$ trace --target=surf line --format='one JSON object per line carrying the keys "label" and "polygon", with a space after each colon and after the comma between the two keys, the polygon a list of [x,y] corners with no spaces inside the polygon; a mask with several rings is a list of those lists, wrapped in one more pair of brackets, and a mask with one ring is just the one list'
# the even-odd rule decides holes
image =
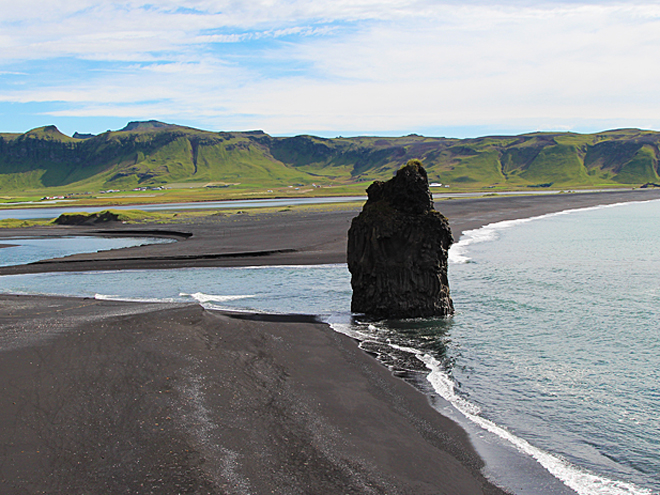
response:
{"label": "surf line", "polygon": [[467,252],[470,245],[497,240],[499,236],[499,232],[506,229],[529,222],[547,218],[575,213],[618,207],[637,204],[656,202],[660,202],[657,198],[652,200],[623,202],[564,210],[531,217],[495,222],[488,224],[476,229],[468,230],[463,232],[458,242],[451,246],[448,253],[448,259],[451,264],[459,264],[468,263],[472,260],[467,256]]}

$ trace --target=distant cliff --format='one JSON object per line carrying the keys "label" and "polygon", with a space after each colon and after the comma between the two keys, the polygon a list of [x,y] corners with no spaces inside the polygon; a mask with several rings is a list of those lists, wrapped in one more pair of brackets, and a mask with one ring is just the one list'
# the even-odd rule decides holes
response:
{"label": "distant cliff", "polygon": [[350,183],[387,179],[404,163],[413,158],[421,158],[431,182],[464,187],[485,187],[497,185],[537,188],[659,183],[660,133],[630,129],[583,135],[571,133],[534,133],[516,136],[495,136],[463,140],[412,135],[394,138],[364,137],[326,139],[311,136],[273,137],[260,131],[244,132],[211,132],[154,121],[130,123],[122,130],[95,135],[81,134],[69,138],[53,126],[42,127],[23,134],[0,133],[0,191],[35,189],[66,186],[74,190],[101,188],[123,189],[179,182],[224,181],[267,186],[299,183],[303,184],[335,182]]}

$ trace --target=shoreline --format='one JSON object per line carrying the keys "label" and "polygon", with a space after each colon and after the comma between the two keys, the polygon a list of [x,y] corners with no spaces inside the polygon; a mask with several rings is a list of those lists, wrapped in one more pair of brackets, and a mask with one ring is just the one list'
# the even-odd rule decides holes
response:
{"label": "shoreline", "polygon": [[[212,474],[194,463],[191,464],[186,456],[192,449],[185,449],[186,455],[179,451],[177,461],[169,467],[175,469],[179,474],[186,472],[184,478],[191,488],[194,485],[199,493],[249,493],[248,487],[253,487],[254,483],[260,483],[263,488],[272,488],[273,484],[282,483],[281,469],[292,470],[287,476],[293,475],[299,483],[316,483],[314,489],[310,491],[302,486],[311,487],[312,485],[297,485],[296,491],[278,491],[277,493],[336,493],[339,485],[333,484],[341,478],[343,483],[354,482],[357,476],[358,481],[366,483],[359,488],[354,486],[354,493],[369,493],[366,489],[384,490],[385,493],[505,493],[492,485],[480,473],[484,465],[469,438],[467,433],[460,425],[431,407],[426,396],[403,380],[392,375],[387,368],[358,348],[353,340],[332,330],[328,324],[297,320],[296,316],[285,318],[285,321],[273,321],[258,314],[237,316],[222,312],[208,311],[195,304],[135,303],[83,299],[84,307],[80,306],[81,298],[61,298],[56,296],[14,296],[14,295],[0,295],[0,304],[8,308],[7,314],[23,311],[32,304],[31,314],[35,308],[52,308],[54,305],[63,304],[64,310],[56,310],[55,314],[79,311],[81,314],[59,319],[49,316],[52,321],[56,321],[55,326],[71,326],[72,322],[76,322],[73,329],[67,329],[60,333],[48,331],[49,335],[43,334],[37,337],[38,341],[20,345],[17,349],[7,348],[7,341],[14,338],[7,335],[7,330],[14,320],[10,320],[11,316],[1,318],[0,350],[5,356],[10,356],[10,360],[15,366],[26,354],[43,355],[44,351],[53,348],[56,352],[62,353],[61,347],[66,343],[71,353],[82,357],[86,345],[88,352],[92,343],[89,339],[99,331],[88,322],[94,320],[100,327],[113,328],[113,325],[120,331],[110,338],[110,346],[115,348],[119,345],[115,339],[132,340],[136,337],[135,332],[153,334],[150,345],[142,349],[151,352],[164,352],[161,346],[164,336],[158,335],[155,329],[168,332],[165,324],[159,325],[158,322],[173,322],[180,327],[176,336],[182,345],[176,352],[168,348],[166,353],[177,355],[199,352],[200,344],[208,347],[209,335],[214,334],[211,340],[215,339],[215,352],[221,353],[221,348],[226,343],[226,332],[233,334],[236,340],[236,331],[249,331],[255,342],[246,342],[242,338],[234,341],[235,351],[239,356],[235,361],[236,368],[247,375],[250,374],[249,366],[261,362],[263,349],[256,350],[252,360],[239,359],[246,346],[249,347],[257,341],[263,343],[272,338],[275,342],[284,338],[289,348],[305,349],[306,354],[288,355],[287,366],[291,367],[287,373],[287,378],[295,374],[291,370],[302,364],[304,368],[313,364],[321,366],[317,361],[320,359],[316,354],[320,349],[322,353],[331,353],[336,358],[338,352],[345,357],[350,356],[354,366],[350,370],[342,370],[342,365],[333,362],[332,370],[315,368],[313,372],[309,369],[300,375],[295,375],[299,381],[296,383],[296,400],[311,401],[311,393],[316,400],[320,397],[326,407],[335,407],[332,420],[327,417],[323,408],[307,412],[305,425],[292,421],[291,412],[283,408],[277,409],[277,414],[263,408],[266,407],[261,398],[250,396],[249,400],[255,401],[253,412],[259,411],[259,415],[269,416],[268,420],[259,424],[263,431],[280,430],[282,427],[303,428],[306,434],[320,442],[318,435],[315,438],[308,429],[313,426],[318,427],[321,419],[342,425],[339,430],[332,430],[338,443],[320,450],[323,455],[319,454],[319,446],[298,443],[294,448],[313,449],[315,462],[320,462],[309,469],[310,463],[292,466],[286,463],[274,469],[272,462],[268,466],[271,475],[262,475],[263,459],[250,457],[245,465],[237,462],[240,469],[227,478],[227,473],[218,475],[222,470],[218,464],[240,451],[239,457],[246,456],[245,447],[249,452],[257,446],[270,452],[279,459],[285,456],[295,457],[298,454],[291,451],[292,446],[282,439],[276,446],[265,446],[262,440],[258,441],[251,437],[247,446],[243,438],[231,438],[231,448],[225,447],[231,454],[218,455],[218,449],[196,437],[195,428],[184,428],[185,424],[179,424],[174,430],[169,430],[174,435],[182,436],[184,444],[190,447],[194,443],[195,451],[204,460],[201,465],[216,463]],[[452,203],[438,202],[436,207],[447,216],[447,211],[454,213],[453,226],[462,233],[494,222],[488,220],[495,219],[495,221],[518,220],[536,216],[535,214],[519,217],[521,212],[541,212],[542,215],[568,210],[640,200],[639,197],[622,201],[611,194],[606,198],[579,198],[579,201],[552,202],[544,205],[530,198],[482,198],[482,199],[452,200]],[[11,461],[6,465],[13,466],[21,473],[28,465],[31,471],[35,466],[51,466],[55,459],[61,456],[52,452],[44,458],[42,449],[46,450],[52,447],[42,445],[41,439],[34,439],[31,445],[34,451],[28,455],[20,455],[12,449],[14,444],[11,440],[3,439],[3,444],[9,445],[4,461]],[[47,368],[38,371],[37,375],[24,365],[20,373],[24,375],[21,380],[30,375],[34,381],[35,377],[46,372],[51,375],[51,381],[43,380],[37,386],[28,387],[30,396],[47,394],[46,385],[53,386],[53,376],[66,376],[66,366],[71,366],[71,355],[65,364],[63,359],[54,363],[51,359]],[[363,410],[368,407],[362,402],[366,401],[373,406],[373,400],[379,403],[379,414],[395,414],[395,422],[398,429],[401,423],[412,419],[413,429],[406,427],[410,435],[422,436],[413,441],[400,432],[391,431],[392,425],[381,422],[376,426],[368,424],[373,419],[372,411]],[[48,481],[51,491],[56,485],[66,490],[80,483],[87,483],[84,487],[90,489],[103,487],[104,492],[112,491],[108,479],[104,479],[105,485],[96,485],[97,480],[90,480],[88,475],[82,481],[66,475],[63,472],[56,475],[57,481]],[[27,478],[11,476],[6,467],[0,470],[0,488],[35,486],[40,482],[27,481]],[[350,429],[350,422],[355,419],[356,414],[361,414],[362,426],[372,432],[376,431],[381,445],[377,448],[373,446],[373,437],[364,437],[364,432]],[[143,433],[138,431],[124,432],[124,425],[110,425],[120,430],[101,432],[105,439],[109,435],[114,439],[121,438],[121,441],[129,442],[132,437]],[[231,415],[233,411],[209,409],[203,402],[197,412],[200,418],[206,414],[206,419],[197,425],[197,428],[208,419],[208,412],[211,410],[216,421],[227,421],[227,415]],[[0,413],[0,424],[18,424],[20,421],[17,415],[11,416],[17,405],[8,402],[0,410],[7,413]],[[53,438],[54,434],[42,431],[47,426],[44,418],[23,427],[41,432],[40,434],[48,438],[47,444],[62,440],[61,435]],[[124,381],[114,385],[118,388],[106,392],[104,398],[112,402],[113,395],[119,390],[124,400],[131,397],[130,390],[126,391]],[[368,378],[359,391],[351,390],[350,399],[344,397],[346,391],[351,389],[353,381],[359,378],[357,371],[367,373]],[[215,334],[208,321],[216,321],[205,313],[219,313],[218,318],[224,322],[223,332]],[[198,386],[194,380],[208,380],[212,373],[187,376],[191,380],[180,391],[187,387],[191,390]],[[120,361],[121,366],[135,366],[144,359],[139,354],[133,353],[128,361]],[[34,326],[34,317],[24,314],[16,319],[26,330],[30,325]],[[381,388],[371,394],[375,396],[363,397],[361,394],[366,388],[374,386],[371,380],[374,379]],[[400,455],[411,455],[419,465],[412,465],[412,460],[404,466],[394,465],[401,460]],[[191,348],[186,329],[194,319],[195,339]],[[243,420],[245,423],[241,430],[244,433],[252,428],[252,413],[247,414]],[[437,470],[441,466],[442,478],[418,471],[421,466],[425,466],[425,470]],[[404,445],[408,454],[403,454],[398,451],[400,445],[392,451],[391,442],[398,438],[397,442]],[[416,434],[412,431],[419,427],[419,421],[435,425],[431,430],[418,430]],[[13,397],[22,400],[21,394],[12,395],[7,386],[2,387],[4,396],[8,394],[7,402]],[[313,346],[305,340],[313,334],[315,339],[320,339],[322,335],[324,342]],[[201,429],[209,434],[219,426],[212,421]],[[239,479],[235,475],[241,469],[248,469],[251,474],[245,479]],[[113,311],[118,311],[126,324],[122,330],[121,326],[113,321],[117,317]],[[254,382],[242,381],[239,394],[244,393],[246,385],[248,388],[256,386]],[[123,465],[120,470],[126,484],[132,474],[123,471],[130,468]],[[16,373],[1,365],[3,376],[14,376]],[[104,375],[96,363],[91,370],[91,375]],[[278,361],[274,348],[269,348],[272,353],[266,360]],[[105,466],[105,459],[95,459],[98,470]],[[91,314],[88,311],[92,307],[104,309],[100,314]],[[341,383],[337,379],[337,373],[347,373],[345,381]],[[660,195],[645,195],[642,200],[660,199]],[[62,423],[83,421],[74,415]],[[104,362],[114,362],[115,356],[103,355]],[[337,450],[339,444],[343,446],[351,445],[349,454],[344,450]],[[80,347],[74,333],[84,338],[83,347]],[[151,480],[151,472],[160,468],[152,465],[152,471],[142,475]],[[87,386],[93,388],[99,384],[98,380],[87,382]],[[285,413],[287,419],[283,426],[280,424],[280,415]],[[22,412],[35,404],[24,403],[20,409]],[[304,330],[297,330],[294,336],[291,335],[293,327],[304,326]],[[420,452],[428,453],[429,459],[420,460]],[[315,482],[308,479],[310,475],[307,471],[314,470]],[[176,484],[168,486],[174,487],[182,481],[169,478],[169,482]],[[400,383],[409,389],[405,392],[393,383]],[[96,411],[87,420],[98,421]],[[338,456],[341,458],[341,466],[332,464]],[[332,462],[327,459],[319,460],[318,456],[330,455]],[[610,202],[604,204],[593,202],[598,199],[605,199]],[[329,473],[338,477],[332,482],[327,479]],[[342,221],[346,219],[347,214],[357,214],[357,212],[343,212]],[[6,431],[14,439],[18,431]],[[262,379],[253,372],[250,380]],[[134,418],[136,421],[145,421],[141,414]],[[166,408],[183,407],[182,402],[177,406],[170,404]],[[433,420],[429,417],[429,409],[437,418]],[[77,404],[81,410],[90,404]],[[300,441],[301,430],[297,430],[297,441]],[[287,254],[294,256],[300,252],[295,250]],[[172,314],[184,315],[180,321]],[[79,376],[78,379],[85,383],[87,377]],[[326,394],[330,388],[334,391],[330,397]],[[107,339],[109,330],[106,330],[102,338]],[[123,459],[122,457],[115,457],[115,464]],[[219,480],[226,484],[219,490]],[[7,493],[22,493],[22,491],[2,491]],[[237,257],[238,261],[245,261],[247,257]],[[110,404],[111,407],[120,407],[121,404]],[[388,454],[384,454],[378,449],[386,449]],[[464,483],[460,489],[454,483]],[[51,270],[39,270],[31,273],[51,271]],[[460,480],[456,479],[460,467]],[[173,244],[185,244],[188,240]],[[226,370],[228,373],[235,373],[235,370]],[[94,352],[99,353],[95,343]],[[268,262],[274,261],[273,258],[266,259]],[[212,385],[221,388],[226,385]],[[61,422],[60,412],[56,414]],[[19,457],[22,459],[16,463],[15,459]],[[398,416],[403,414],[405,421]],[[122,258],[123,263],[130,260]],[[43,322],[35,327],[44,326]],[[357,444],[355,439],[362,438]],[[277,378],[279,384],[283,378]],[[238,226],[245,228],[245,223]],[[375,371],[374,366],[382,371]],[[290,400],[287,407],[292,407]],[[123,452],[125,456],[130,449]],[[80,261],[75,263],[94,262]],[[335,335],[331,338],[328,332]],[[11,385],[15,386],[19,379]],[[67,385],[62,381],[59,385]],[[346,477],[346,473],[350,472],[350,476]],[[297,263],[297,264],[312,264],[312,263]],[[47,312],[52,312],[52,309],[47,309]],[[395,389],[395,395],[390,392]],[[104,418],[112,423],[110,418]],[[433,435],[443,438],[440,440]],[[130,358],[137,362],[130,362]],[[342,404],[335,404],[336,400]],[[290,263],[278,263],[278,264],[290,264]],[[145,310],[149,307],[153,310]],[[213,372],[217,372],[217,366]],[[126,376],[122,375],[122,381]],[[269,379],[276,380],[272,376]],[[215,481],[209,481],[212,477]],[[45,483],[45,472],[43,474]],[[389,402],[385,398],[389,397]]]}
{"label": "shoreline", "polygon": [[503,494],[480,473],[483,465],[464,430],[431,407],[426,397],[357,347],[354,340],[336,332],[327,325],[291,318],[253,318],[206,310],[196,304],[134,303],[78,298],[0,295],[1,354],[0,439],[4,447],[0,467],[0,491],[7,494],[32,493],[242,493],[321,494],[351,493],[452,494]]}
{"label": "shoreline", "polygon": [[[655,479],[651,477],[651,479],[644,479],[644,475],[654,471],[635,469],[631,469],[631,473],[626,473],[625,468],[633,465],[629,462],[629,456],[631,446],[626,444],[624,440],[620,443],[610,440],[609,444],[595,442],[592,444],[589,441],[590,434],[595,435],[601,440],[598,436],[599,431],[586,431],[587,435],[582,437],[582,441],[587,445],[592,445],[598,449],[601,456],[601,464],[594,462],[593,467],[587,467],[583,469],[581,465],[590,466],[590,459],[585,460],[584,456],[581,460],[577,455],[578,461],[570,461],[567,466],[562,466],[562,458],[561,454],[557,457],[551,449],[546,448],[545,451],[530,444],[528,444],[524,438],[534,438],[535,433],[528,430],[524,433],[528,436],[515,438],[516,434],[512,433],[517,428],[518,424],[509,417],[507,422],[503,419],[501,424],[507,425],[508,431],[504,428],[501,433],[495,434],[499,437],[508,441],[517,446],[531,457],[536,457],[536,451],[540,452],[538,464],[546,467],[550,473],[556,473],[557,479],[562,480],[567,480],[567,485],[574,486],[581,493],[590,493],[590,490],[598,490],[597,486],[603,486],[603,493],[643,493],[647,494],[656,493],[653,488]],[[644,215],[644,209],[648,208],[647,212],[656,210],[658,206],[658,198],[643,198],[643,199],[632,201],[622,201],[603,204],[591,205],[581,205],[577,207],[544,213],[539,215],[515,219],[497,221],[483,226],[472,231],[467,231],[461,239],[459,247],[467,247],[472,243],[480,243],[482,242],[489,243],[498,239],[499,235],[510,228],[520,228],[519,226],[538,220],[548,218],[557,219],[570,216],[575,213],[576,215],[572,220],[566,219],[568,225],[574,229],[579,225],[579,230],[568,233],[561,227],[561,234],[557,233],[556,225],[562,225],[559,222],[555,223],[555,229],[552,230],[558,238],[567,238],[567,243],[571,243],[575,239],[583,240],[584,230],[589,230],[589,226],[585,219],[584,214],[588,217],[591,212],[597,215],[596,222],[607,222],[603,224],[597,223],[602,228],[609,229],[612,231],[618,231],[620,227],[618,228],[610,224],[610,218],[606,210],[615,209],[617,210],[611,214],[612,222],[621,221],[621,218],[626,218],[630,224],[634,225],[639,228],[640,224],[636,223],[639,218],[626,208],[627,205],[635,205],[634,211],[640,215]],[[502,261],[498,257],[496,248],[490,247],[481,253],[481,258],[475,255],[475,262],[478,264],[484,263],[484,259],[493,260],[488,255],[495,253],[495,260]],[[524,249],[518,242],[512,243],[510,239],[507,241],[503,241],[502,252],[513,253],[517,253],[516,249]],[[506,466],[508,464],[502,462],[498,457],[501,453],[496,451],[490,460],[488,456],[483,454],[477,446],[478,451],[489,465],[491,460],[496,461],[492,464],[497,464]],[[612,445],[618,445],[619,449],[622,453],[622,457],[616,459],[607,454],[607,448]],[[536,241],[536,245],[541,245],[536,238],[527,231],[523,239],[520,235],[520,231],[516,234],[511,234],[521,242],[525,242],[530,239]],[[461,253],[451,258],[454,264],[464,263],[469,260],[471,262],[470,258],[464,258]],[[534,328],[537,324],[539,330],[543,333],[544,327],[540,325],[538,321],[534,320],[533,322],[527,322],[527,328]],[[499,267],[504,266],[511,268],[516,262],[510,259],[506,259],[504,263],[500,263]],[[488,280],[489,275],[488,270],[479,272],[479,280]],[[608,472],[608,460],[616,460],[612,465],[620,468],[618,474],[614,466]],[[539,227],[545,224],[541,223],[535,227],[536,235],[543,235]],[[604,423],[602,428],[617,428],[611,424]],[[498,322],[497,316],[491,315],[491,321]],[[639,455],[649,455],[649,450],[644,451],[640,447],[640,451],[645,453]],[[510,433],[516,441],[506,440]],[[632,259],[625,258],[625,263],[633,263]],[[544,493],[561,493],[558,491],[550,490]],[[528,259],[520,263],[527,267]],[[529,302],[523,297],[522,299],[532,307],[533,303]],[[655,218],[648,214],[648,220],[652,221]],[[603,399],[601,403],[608,403],[608,399]],[[561,435],[553,435],[553,438],[561,438]],[[510,358],[511,362],[517,362],[515,358]],[[548,321],[544,319],[545,326],[549,325]],[[570,448],[562,451],[571,453]],[[610,245],[610,251],[617,248]],[[555,282],[560,279],[553,279],[550,283]],[[557,448],[557,452],[562,452],[561,448]],[[575,493],[570,488],[566,488],[572,493]],[[568,415],[570,418],[570,411],[565,411]],[[591,383],[602,383],[597,380]],[[535,229],[531,225],[527,225],[531,229]],[[546,259],[554,260],[554,256]],[[647,261],[644,259],[639,259],[636,261]],[[521,305],[525,305],[520,303],[521,299],[516,300]],[[493,425],[496,427],[491,431],[495,431],[498,425]],[[637,480],[634,479],[635,473],[638,477]],[[498,406],[502,407],[502,400]],[[582,222],[575,221],[581,218]],[[607,360],[606,356],[600,359]],[[598,270],[597,266],[591,268]],[[614,327],[610,325],[610,329],[616,327],[616,324]],[[626,234],[622,233],[621,234],[626,238]],[[512,301],[516,296],[511,296]],[[533,333],[528,334],[533,338]],[[460,375],[455,379],[460,380]],[[472,308],[472,314],[474,314],[474,308]],[[500,330],[496,326],[495,331]],[[579,331],[577,335],[583,335]],[[539,413],[539,417],[545,416]],[[560,262],[558,266],[564,265]],[[493,288],[495,294],[497,289]],[[595,290],[591,288],[592,294]],[[594,313],[599,314],[596,309]],[[586,237],[593,240],[593,237]],[[501,285],[503,278],[500,278]],[[564,355],[571,355],[569,352]],[[596,411],[592,414],[599,414]],[[642,227],[645,231],[647,227]],[[589,233],[593,236],[593,231]],[[476,275],[472,275],[474,280]],[[473,297],[476,292],[472,292]],[[610,308],[612,312],[616,310]],[[577,368],[581,368],[578,363]],[[588,370],[594,368],[584,368]],[[560,251],[564,248],[559,247]],[[570,290],[566,293],[571,294]],[[481,391],[485,390],[482,386]],[[643,242],[638,239],[637,242]],[[531,295],[533,292],[527,292]],[[502,347],[497,349],[501,351]],[[628,276],[633,277],[630,273]],[[544,308],[541,304],[539,307]],[[524,346],[525,354],[527,353]],[[575,260],[571,257],[571,261]],[[479,294],[475,297],[479,298]],[[562,312],[566,313],[566,309]],[[623,454],[624,450],[627,454]],[[549,454],[546,458],[545,454]],[[504,404],[505,409],[507,404]],[[549,416],[546,413],[545,417]],[[532,413],[531,417],[535,416]],[[493,327],[491,324],[491,331]],[[634,466],[637,468],[638,464]],[[562,259],[560,254],[559,258]],[[588,387],[584,390],[588,390]],[[497,265],[497,263],[492,264]],[[485,395],[490,396],[490,394]]]}
{"label": "shoreline", "polygon": [[[0,229],[0,244],[14,236],[31,236],[94,235],[135,235],[138,231],[171,238],[175,232],[179,241],[168,244],[142,246],[95,253],[78,254],[55,260],[45,260],[34,264],[0,267],[0,275],[57,271],[75,271],[201,267],[335,264],[346,262],[347,233],[352,219],[362,209],[354,207],[340,210],[322,211],[287,211],[250,215],[212,215],[188,223],[152,224],[141,226],[117,224],[103,228],[58,226]],[[435,208],[448,217],[456,243],[463,232],[501,221],[526,218],[573,209],[626,202],[660,199],[660,190],[638,190],[627,191],[520,196],[500,196],[443,200],[435,202]]]}

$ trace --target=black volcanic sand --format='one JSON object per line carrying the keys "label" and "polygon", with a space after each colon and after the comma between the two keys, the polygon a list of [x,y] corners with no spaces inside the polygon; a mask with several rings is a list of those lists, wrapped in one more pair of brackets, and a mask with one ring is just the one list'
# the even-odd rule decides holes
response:
{"label": "black volcanic sand", "polygon": [[354,341],[304,317],[236,318],[193,305],[124,303],[86,299],[0,295],[0,492],[4,494],[334,494],[502,494],[480,475],[482,464],[462,429],[433,410],[424,397],[357,347]]}
{"label": "black volcanic sand", "polygon": [[[125,303],[87,299],[0,295],[0,494],[350,494],[458,494],[503,493],[480,476],[481,462],[462,429],[432,409],[425,397],[359,349],[354,341],[304,317],[241,317],[205,310],[198,305]],[[60,270],[344,262],[347,230],[358,209],[321,212],[292,212],[264,215],[217,216],[194,223],[144,227],[194,234],[180,242],[74,256],[69,260],[0,269],[0,274]],[[448,216],[456,237],[460,232],[493,222],[600,204],[660,198],[660,191],[628,191],[611,193],[469,199],[435,202],[438,209]],[[92,233],[92,228],[56,227],[2,231],[0,241],[15,235],[52,235]],[[113,232],[135,231],[135,226],[115,225]]]}
{"label": "black volcanic sand", "polygon": [[[164,237],[176,238],[178,242],[128,248],[97,253],[81,254],[61,259],[14,267],[0,267],[0,274],[36,273],[48,271],[69,271],[220,266],[298,265],[346,262],[347,233],[352,219],[359,213],[360,208],[347,208],[328,211],[285,211],[269,214],[225,215],[221,212],[192,222],[141,226],[116,224],[97,228],[91,227],[56,226],[18,229],[0,229],[0,242],[15,236],[38,235],[79,235],[101,233],[105,235],[152,235],[159,230]],[[435,207],[448,217],[456,241],[463,231],[474,229],[493,222],[530,217],[570,209],[625,202],[660,199],[660,189],[637,189],[613,192],[558,194],[523,196],[500,196],[436,201]]]}

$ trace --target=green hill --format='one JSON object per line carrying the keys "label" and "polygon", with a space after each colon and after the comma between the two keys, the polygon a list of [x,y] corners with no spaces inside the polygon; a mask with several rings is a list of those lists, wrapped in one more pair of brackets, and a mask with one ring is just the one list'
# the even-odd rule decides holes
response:
{"label": "green hill", "polygon": [[635,185],[659,182],[660,133],[633,129],[607,131],[595,134],[555,133],[534,133],[515,136],[494,136],[460,140],[412,135],[392,138],[378,137],[362,137],[327,139],[312,136],[272,137],[260,131],[246,132],[211,132],[154,121],[130,123],[123,129],[94,136],[78,134],[69,138],[53,126],[41,127],[22,134],[0,134],[0,193],[59,190],[75,191],[124,190],[173,184],[239,184],[243,187],[282,187],[294,184],[351,184],[388,178],[410,158],[420,158],[424,163],[431,181],[450,185],[456,189],[551,187],[566,188]]}

